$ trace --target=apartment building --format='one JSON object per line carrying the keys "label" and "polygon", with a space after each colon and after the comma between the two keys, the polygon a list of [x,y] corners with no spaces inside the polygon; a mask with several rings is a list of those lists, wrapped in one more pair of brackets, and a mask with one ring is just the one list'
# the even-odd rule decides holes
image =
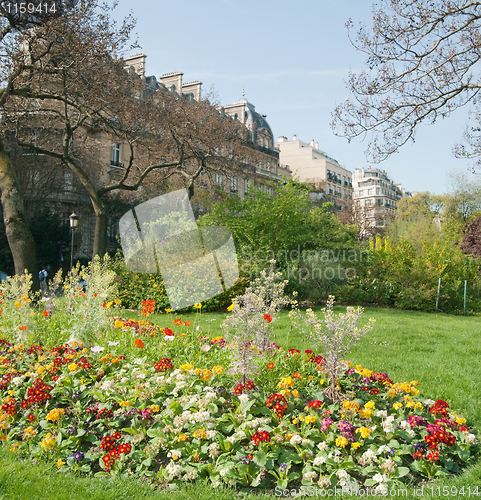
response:
{"label": "apartment building", "polygon": [[377,168],[357,169],[353,172],[353,198],[355,209],[362,211],[366,229],[377,227],[377,228],[384,227],[387,219],[392,217],[399,201],[403,197],[411,197],[411,193],[407,191],[399,184],[395,184],[388,176],[386,172]]}
{"label": "apartment building", "polygon": [[299,140],[295,134],[292,140],[288,140],[285,136],[279,136],[275,146],[279,153],[279,160],[282,168],[290,170],[292,174],[298,177],[300,181],[313,184],[328,195],[340,200],[352,199],[352,172],[340,165],[337,160],[329,156],[319,148],[319,144],[313,140],[309,144]]}

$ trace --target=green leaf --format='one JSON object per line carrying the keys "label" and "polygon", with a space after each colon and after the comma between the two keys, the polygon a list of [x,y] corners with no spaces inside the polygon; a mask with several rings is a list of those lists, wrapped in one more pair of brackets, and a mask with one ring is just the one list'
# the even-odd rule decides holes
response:
{"label": "green leaf", "polygon": [[253,461],[258,465],[261,467],[265,466],[265,465],[267,461],[267,457],[265,453],[261,450],[260,450],[254,454]]}

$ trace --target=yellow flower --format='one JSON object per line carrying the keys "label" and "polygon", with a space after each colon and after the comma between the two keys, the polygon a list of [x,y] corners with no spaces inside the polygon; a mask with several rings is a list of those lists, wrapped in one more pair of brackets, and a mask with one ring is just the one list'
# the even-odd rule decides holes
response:
{"label": "yellow flower", "polygon": [[202,429],[198,429],[193,433],[193,437],[196,438],[204,439],[206,438],[206,434],[204,430]]}
{"label": "yellow flower", "polygon": [[65,462],[60,459],[58,459],[57,462],[57,468],[60,469],[64,464],[65,466]]}
{"label": "yellow flower", "polygon": [[291,376],[287,376],[289,377],[284,378],[278,383],[278,387],[282,389],[286,389],[293,386],[294,385],[294,381]]}
{"label": "yellow flower", "polygon": [[221,366],[214,366],[212,369],[213,372],[219,375],[223,373],[223,367]]}
{"label": "yellow flower", "polygon": [[418,402],[417,402],[414,407],[414,409],[422,409],[423,407],[422,403]]}
{"label": "yellow flower", "polygon": [[360,427],[362,428],[357,428],[355,432],[357,433],[361,433],[362,438],[365,439],[370,436],[371,430],[371,429],[364,427]]}
{"label": "yellow flower", "polygon": [[200,309],[202,308],[202,304],[200,303],[195,303],[194,306],[196,309]]}
{"label": "yellow flower", "polygon": [[127,401],[122,401],[119,403],[121,407],[130,407],[131,405],[131,403]]}
{"label": "yellow flower", "polygon": [[165,308],[165,312],[169,313],[173,311],[172,310],[171,308],[167,308],[166,310]]}
{"label": "yellow flower", "polygon": [[355,450],[359,448],[362,445],[358,442],[354,442],[351,444],[351,448]]}
{"label": "yellow flower", "polygon": [[295,398],[299,398],[300,396],[297,390],[295,388],[292,392],[292,394]]}
{"label": "yellow flower", "polygon": [[235,306],[235,304],[231,304],[227,309],[228,312],[229,310],[229,312],[233,310]]}
{"label": "yellow flower", "polygon": [[373,414],[373,410],[371,409],[368,409],[364,410],[360,410],[359,413],[363,418],[370,418]]}
{"label": "yellow flower", "polygon": [[182,441],[186,441],[188,439],[188,435],[183,433],[181,433],[178,437],[178,442]]}
{"label": "yellow flower", "polygon": [[418,389],[414,388],[411,389],[411,393],[414,397],[415,396],[420,394],[420,391]]}
{"label": "yellow flower", "polygon": [[343,448],[348,444],[348,440],[344,437],[338,437],[335,443],[337,447],[341,447]]}
{"label": "yellow flower", "polygon": [[159,405],[151,405],[150,408],[151,408],[153,412],[159,412],[160,410],[160,409]]}
{"label": "yellow flower", "polygon": [[118,299],[114,299],[114,303],[117,305],[120,304],[121,301]]}
{"label": "yellow flower", "polygon": [[305,421],[307,424],[311,423],[315,423],[317,419],[317,417],[312,415],[309,415],[305,417]]}
{"label": "yellow flower", "polygon": [[308,378],[308,380],[312,380],[314,377],[311,375],[309,375]]}
{"label": "yellow flower", "polygon": [[289,398],[291,393],[289,389],[284,389],[279,392],[284,396],[284,397]]}
{"label": "yellow flower", "polygon": [[74,372],[78,370],[79,368],[79,367],[76,363],[72,363],[68,365],[68,367],[70,372]]}
{"label": "yellow flower", "polygon": [[110,308],[112,306],[113,302],[114,301],[109,301],[106,305],[106,309]]}
{"label": "yellow flower", "polygon": [[400,409],[403,406],[401,402],[396,402],[398,403],[393,404],[393,408],[396,410]]}
{"label": "yellow flower", "polygon": [[19,447],[19,443],[17,442],[15,443],[14,443],[10,446],[9,451],[14,452],[16,452],[17,451]]}
{"label": "yellow flower", "polygon": [[465,418],[456,416],[455,420],[458,425],[462,425],[466,423],[466,419]]}
{"label": "yellow flower", "polygon": [[22,305],[19,301],[15,301],[15,306],[19,308],[23,306]]}
{"label": "yellow flower", "polygon": [[117,328],[121,328],[123,326],[123,322],[120,320],[116,320],[114,324],[114,327]]}
{"label": "yellow flower", "polygon": [[299,423],[298,422],[298,419],[297,418],[293,418],[293,419],[292,423],[295,424]]}
{"label": "yellow flower", "polygon": [[375,409],[375,403],[372,401],[367,402],[364,406],[367,409]]}
{"label": "yellow flower", "polygon": [[53,448],[55,446],[57,439],[56,437],[49,433],[47,435],[41,443],[41,445],[46,452]]}
{"label": "yellow flower", "polygon": [[188,371],[194,369],[193,364],[192,366],[189,362],[188,364],[180,365],[179,368],[182,371]]}
{"label": "yellow flower", "polygon": [[211,378],[212,372],[210,370],[204,369],[202,372],[201,378],[206,381],[207,381]]}
{"label": "yellow flower", "polygon": [[65,409],[55,408],[50,411],[46,417],[46,419],[51,421],[53,422],[59,420],[65,413]]}
{"label": "yellow flower", "polygon": [[22,440],[26,441],[27,440],[35,436],[36,434],[36,432],[34,428],[30,426],[23,431]]}

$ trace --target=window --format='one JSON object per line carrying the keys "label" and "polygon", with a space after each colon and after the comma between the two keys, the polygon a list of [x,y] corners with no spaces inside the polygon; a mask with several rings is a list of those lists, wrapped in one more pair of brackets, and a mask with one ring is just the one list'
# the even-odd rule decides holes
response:
{"label": "window", "polygon": [[236,176],[232,176],[231,179],[231,193],[237,193],[237,180]]}
{"label": "window", "polygon": [[218,173],[216,173],[216,184],[221,185],[222,183],[222,175]]}
{"label": "window", "polygon": [[112,146],[112,151],[111,166],[119,167],[122,166],[120,162],[120,156],[121,144],[119,143],[114,143]]}
{"label": "window", "polygon": [[251,186],[251,181],[248,179],[246,179],[245,182],[245,194],[247,197],[250,188]]}

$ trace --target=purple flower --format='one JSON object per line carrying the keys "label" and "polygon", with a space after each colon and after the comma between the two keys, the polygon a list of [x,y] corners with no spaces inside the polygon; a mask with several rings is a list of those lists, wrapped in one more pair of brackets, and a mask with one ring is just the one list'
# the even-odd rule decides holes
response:
{"label": "purple flower", "polygon": [[333,421],[331,418],[327,417],[328,418],[324,418],[321,422],[321,431],[325,431],[328,430],[333,423]]}
{"label": "purple flower", "polygon": [[286,463],[281,463],[279,467],[279,469],[281,472],[285,472],[287,468],[288,467]]}

